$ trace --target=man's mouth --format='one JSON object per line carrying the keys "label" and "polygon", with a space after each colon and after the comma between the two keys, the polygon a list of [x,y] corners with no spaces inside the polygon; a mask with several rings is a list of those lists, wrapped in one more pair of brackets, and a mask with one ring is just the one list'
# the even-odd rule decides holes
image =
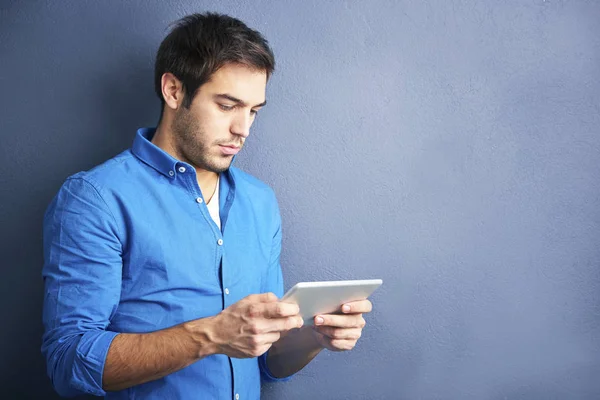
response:
{"label": "man's mouth", "polygon": [[236,145],[228,145],[220,144],[219,146],[221,150],[221,152],[225,155],[234,155],[238,153],[240,151],[241,147]]}

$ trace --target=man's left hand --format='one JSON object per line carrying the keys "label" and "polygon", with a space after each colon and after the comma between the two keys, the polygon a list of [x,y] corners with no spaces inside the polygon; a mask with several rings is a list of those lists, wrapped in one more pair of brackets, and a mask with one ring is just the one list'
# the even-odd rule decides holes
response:
{"label": "man's left hand", "polygon": [[362,300],[344,304],[341,309],[342,314],[325,314],[315,316],[313,329],[317,340],[322,347],[332,351],[344,351],[353,349],[361,335],[364,327],[366,323],[363,314],[368,313],[372,310],[372,303],[368,300]]}

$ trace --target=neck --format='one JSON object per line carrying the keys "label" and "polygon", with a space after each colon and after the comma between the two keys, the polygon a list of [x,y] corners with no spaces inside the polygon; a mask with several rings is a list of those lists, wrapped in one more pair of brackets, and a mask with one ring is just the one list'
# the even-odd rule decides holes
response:
{"label": "neck", "polygon": [[182,161],[194,166],[198,185],[206,202],[209,202],[216,189],[218,174],[214,172],[205,170],[197,167],[179,152],[175,144],[174,135],[171,129],[169,129],[169,124],[166,123],[164,118],[159,124],[153,137],[151,142],[178,160]]}
{"label": "neck", "polygon": [[217,182],[218,174],[211,172],[202,170],[203,174],[202,175],[198,173],[199,169],[196,168],[197,177],[197,181],[201,191],[206,203],[209,203],[216,190],[218,190],[217,186]]}

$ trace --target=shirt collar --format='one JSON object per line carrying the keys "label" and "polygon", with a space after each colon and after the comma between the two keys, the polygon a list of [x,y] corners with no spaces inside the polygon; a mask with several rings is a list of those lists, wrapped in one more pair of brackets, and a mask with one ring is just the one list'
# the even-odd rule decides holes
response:
{"label": "shirt collar", "polygon": [[[185,165],[191,169],[191,166],[175,158],[151,142],[157,128],[148,127],[138,129],[132,147],[132,153],[142,161],[158,171],[162,174],[170,178],[174,177],[176,168],[178,163]],[[235,185],[229,169],[223,174],[228,181],[227,185],[234,187]],[[236,157],[235,155],[232,160],[232,164]]]}
{"label": "shirt collar", "polygon": [[132,148],[133,154],[141,160],[162,174],[170,178],[173,178],[176,165],[181,162],[166,152],[151,142],[157,128],[139,128],[137,132]]}
{"label": "shirt collar", "polygon": [[[132,147],[132,153],[142,161],[162,174],[169,178],[173,179],[176,175],[177,164],[185,165],[189,168],[193,168],[191,166],[178,160],[151,142],[157,128],[138,128]],[[225,226],[230,208],[235,198],[236,184],[231,167],[220,175],[218,190],[220,190],[218,196],[220,208],[220,213],[221,227]]]}

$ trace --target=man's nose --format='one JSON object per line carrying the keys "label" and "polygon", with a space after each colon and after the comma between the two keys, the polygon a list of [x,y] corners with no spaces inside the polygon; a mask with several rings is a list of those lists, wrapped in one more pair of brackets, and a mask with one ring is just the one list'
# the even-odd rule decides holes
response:
{"label": "man's nose", "polygon": [[252,117],[249,113],[245,112],[240,112],[236,117],[232,123],[231,129],[231,133],[247,138],[249,135],[250,127],[252,124]]}

